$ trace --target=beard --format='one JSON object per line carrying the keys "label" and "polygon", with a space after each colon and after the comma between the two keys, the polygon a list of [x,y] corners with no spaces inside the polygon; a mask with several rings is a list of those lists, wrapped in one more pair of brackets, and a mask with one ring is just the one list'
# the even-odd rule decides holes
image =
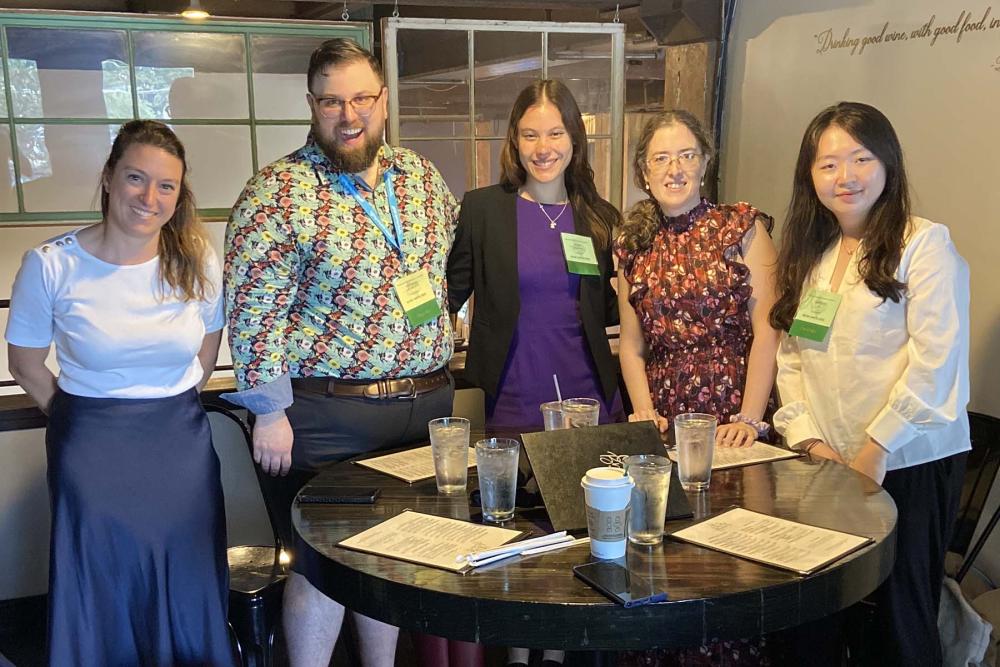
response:
{"label": "beard", "polygon": [[347,150],[340,147],[334,137],[324,136],[320,129],[313,123],[312,131],[318,145],[330,161],[335,170],[347,173],[359,173],[369,168],[374,162],[383,142],[380,132],[373,132],[368,136],[370,128],[366,128],[365,133],[367,137],[363,145],[357,149]]}

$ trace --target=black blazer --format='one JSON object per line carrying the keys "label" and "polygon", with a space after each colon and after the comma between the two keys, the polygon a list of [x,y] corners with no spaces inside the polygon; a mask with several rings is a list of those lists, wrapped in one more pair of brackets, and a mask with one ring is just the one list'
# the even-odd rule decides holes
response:
{"label": "black blazer", "polygon": [[[492,396],[496,394],[518,319],[520,306],[517,248],[516,192],[506,192],[499,184],[467,192],[463,198],[454,243],[449,256],[447,274],[450,312],[456,312],[474,291],[476,298],[464,378]],[[611,250],[596,251],[601,276],[581,276],[578,301],[582,327],[606,399],[610,401],[618,386],[618,366],[611,353],[605,328],[619,322],[616,295],[609,282],[613,272]],[[578,217],[574,217],[577,234],[587,235],[586,227]]]}

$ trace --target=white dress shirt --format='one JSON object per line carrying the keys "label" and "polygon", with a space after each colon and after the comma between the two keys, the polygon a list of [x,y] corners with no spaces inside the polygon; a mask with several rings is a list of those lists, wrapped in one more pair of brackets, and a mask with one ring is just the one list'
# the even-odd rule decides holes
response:
{"label": "white dress shirt", "polygon": [[[969,340],[969,274],[967,264],[958,253],[945,226],[920,218],[911,218],[896,278],[907,286],[899,303],[882,299],[868,289],[856,271],[861,251],[853,254],[838,291],[843,298],[824,342],[817,342],[784,334],[779,348],[777,384],[783,405],[774,416],[774,425],[792,447],[814,437],[828,443],[847,463],[854,459],[869,436],[888,451],[887,470],[910,467],[971,449],[966,408],[969,395],[968,368]],[[802,297],[811,289],[829,290],[840,249],[839,241],[826,251],[803,286]]]}

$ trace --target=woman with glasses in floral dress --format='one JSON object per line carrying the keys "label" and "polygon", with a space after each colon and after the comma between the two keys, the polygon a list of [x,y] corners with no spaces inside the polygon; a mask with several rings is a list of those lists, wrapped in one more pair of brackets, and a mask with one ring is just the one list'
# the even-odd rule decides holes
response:
{"label": "woman with glasses in floral dress", "polygon": [[[684,111],[666,111],[649,120],[639,139],[633,165],[636,184],[651,196],[628,210],[625,225],[614,246],[618,262],[618,297],[621,322],[620,363],[632,406],[630,421],[653,420],[665,432],[675,415],[697,411],[718,417],[717,445],[747,446],[769,434],[765,418],[776,370],[777,333],[767,321],[775,297],[773,275],[776,252],[770,237],[771,218],[747,204],[715,204],[701,196],[701,185],[713,153],[712,141],[696,118]],[[624,656],[619,664],[750,665],[762,663],[763,639],[721,642],[679,651],[634,653]]]}

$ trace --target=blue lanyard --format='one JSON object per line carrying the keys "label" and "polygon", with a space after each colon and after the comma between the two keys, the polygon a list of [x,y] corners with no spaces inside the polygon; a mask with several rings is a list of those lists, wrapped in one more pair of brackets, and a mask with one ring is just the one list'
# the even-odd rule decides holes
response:
{"label": "blue lanyard", "polygon": [[380,215],[373,205],[361,195],[352,181],[346,174],[340,173],[339,181],[344,190],[351,194],[355,200],[362,208],[370,219],[382,233],[389,244],[399,253],[402,262],[403,256],[401,244],[404,237],[399,215],[398,204],[394,192],[392,181],[392,169],[383,172],[383,177],[391,218],[395,233],[395,239],[383,223]]}

